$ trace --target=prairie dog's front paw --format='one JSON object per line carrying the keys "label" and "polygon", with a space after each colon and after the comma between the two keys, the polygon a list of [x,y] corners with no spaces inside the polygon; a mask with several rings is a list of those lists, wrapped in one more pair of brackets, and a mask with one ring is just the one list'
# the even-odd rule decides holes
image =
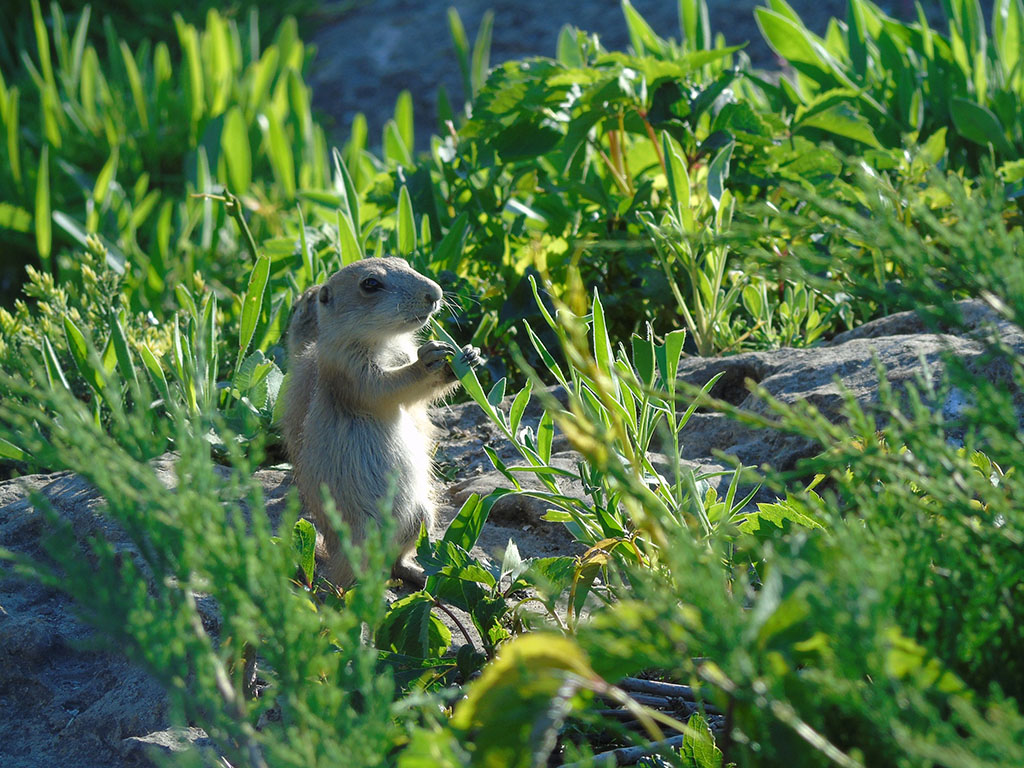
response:
{"label": "prairie dog's front paw", "polygon": [[470,345],[464,345],[459,356],[461,362],[475,369],[484,362],[484,358],[482,357],[479,349]]}
{"label": "prairie dog's front paw", "polygon": [[448,357],[456,352],[455,348],[446,343],[437,341],[428,341],[419,347],[417,354],[418,361],[430,372],[434,372],[440,370],[445,363]]}

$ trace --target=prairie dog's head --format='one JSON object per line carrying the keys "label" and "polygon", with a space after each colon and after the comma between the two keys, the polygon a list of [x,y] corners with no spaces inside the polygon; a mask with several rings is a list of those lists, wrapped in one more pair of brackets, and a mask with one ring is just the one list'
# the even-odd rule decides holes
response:
{"label": "prairie dog's head", "polygon": [[394,337],[411,333],[421,328],[440,307],[443,293],[438,284],[412,269],[404,259],[392,257],[366,259],[347,265],[335,273],[320,287],[317,296],[317,312],[320,345],[334,346],[354,343],[372,347],[382,346]]}

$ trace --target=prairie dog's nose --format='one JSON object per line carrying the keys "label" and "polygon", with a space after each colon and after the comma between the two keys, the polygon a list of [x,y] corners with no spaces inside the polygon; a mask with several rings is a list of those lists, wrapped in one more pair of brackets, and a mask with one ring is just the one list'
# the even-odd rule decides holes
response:
{"label": "prairie dog's nose", "polygon": [[425,295],[426,300],[432,304],[441,301],[443,294],[442,290],[439,285],[433,282],[430,282]]}

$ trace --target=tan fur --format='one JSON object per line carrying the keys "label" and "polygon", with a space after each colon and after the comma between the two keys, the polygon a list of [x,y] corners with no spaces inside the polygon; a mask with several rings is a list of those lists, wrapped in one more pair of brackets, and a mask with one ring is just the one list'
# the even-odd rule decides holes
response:
{"label": "tan fur", "polygon": [[282,430],[302,503],[324,538],[327,578],[338,586],[348,586],[353,580],[353,570],[323,509],[321,487],[326,486],[355,543],[364,541],[368,526],[379,523],[381,505],[393,482],[395,491],[392,513],[395,524],[395,541],[401,553],[394,573],[408,577],[402,559],[413,549],[422,523],[429,529],[435,517],[431,477],[432,430],[426,411],[429,402],[442,396],[455,382],[445,359],[453,350],[437,341],[419,345],[415,335],[440,306],[441,288],[397,258],[370,258],[348,265],[331,276],[324,284],[307,290],[294,306],[289,328],[290,381],[287,388]]}

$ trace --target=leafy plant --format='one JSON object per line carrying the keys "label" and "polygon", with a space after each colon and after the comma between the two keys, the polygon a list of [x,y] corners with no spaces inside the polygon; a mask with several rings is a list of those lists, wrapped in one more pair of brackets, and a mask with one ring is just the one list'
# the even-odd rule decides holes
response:
{"label": "leafy plant", "polygon": [[949,26],[947,35],[931,28],[921,8],[916,22],[906,23],[893,19],[868,0],[851,0],[845,22],[833,18],[823,38],[811,33],[785,0],[773,0],[755,13],[765,39],[794,70],[793,80],[784,79],[773,93],[779,104],[795,110],[794,126],[811,136],[821,129],[846,138],[862,148],[900,146],[906,133],[919,141],[947,129],[951,163],[977,170],[979,161],[991,152],[998,161],[1016,160],[1024,149],[1024,137],[1020,129],[1024,88],[1020,42],[1024,37],[1024,7],[1019,0],[997,0],[993,4],[991,38],[977,0],[947,0],[941,4]]}

